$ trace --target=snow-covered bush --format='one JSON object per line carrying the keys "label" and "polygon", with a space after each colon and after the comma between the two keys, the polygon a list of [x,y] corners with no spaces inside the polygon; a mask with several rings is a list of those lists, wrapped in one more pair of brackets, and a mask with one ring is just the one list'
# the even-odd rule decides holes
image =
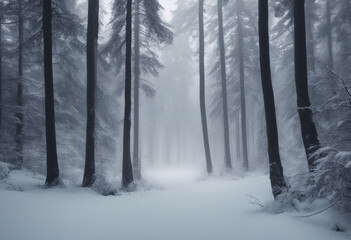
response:
{"label": "snow-covered bush", "polygon": [[339,152],[338,150],[331,148],[322,148],[316,153],[320,156],[315,170],[304,174],[300,173],[289,180],[290,184],[290,190],[286,196],[289,200],[304,202],[310,201],[311,202],[320,199],[325,199],[329,201],[330,205],[334,207],[341,212],[351,212],[351,152]]}
{"label": "snow-covered bush", "polygon": [[317,163],[317,168],[312,174],[312,179],[311,184],[308,188],[311,195],[315,198],[325,198],[329,200],[332,204],[336,204],[337,209],[343,212],[351,212],[351,152],[339,152],[334,149],[324,149],[319,150],[327,153],[325,157],[319,159]]}
{"label": "snow-covered bush", "polygon": [[92,187],[93,190],[100,194],[104,196],[115,195],[116,195],[117,191],[116,190],[111,183],[107,181],[104,175],[100,173],[101,174],[97,174],[96,179]]}

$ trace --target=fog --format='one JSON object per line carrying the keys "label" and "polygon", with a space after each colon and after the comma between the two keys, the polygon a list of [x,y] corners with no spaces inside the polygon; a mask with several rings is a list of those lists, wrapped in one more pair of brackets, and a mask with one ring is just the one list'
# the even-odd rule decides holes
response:
{"label": "fog", "polygon": [[[265,235],[269,239],[350,239],[351,189],[350,111],[351,103],[351,0],[216,0],[0,0],[0,239],[116,239],[190,239],[258,239]],[[63,220],[63,228],[59,229],[57,219]],[[42,219],[46,219],[44,230],[40,229]]]}

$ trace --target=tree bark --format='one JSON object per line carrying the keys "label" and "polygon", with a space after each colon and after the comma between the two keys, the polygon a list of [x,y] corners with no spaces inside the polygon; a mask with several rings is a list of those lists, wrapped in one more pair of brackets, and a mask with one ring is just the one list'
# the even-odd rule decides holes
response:
{"label": "tree bark", "polygon": [[245,88],[245,79],[244,60],[243,39],[242,26],[241,17],[238,13],[237,19],[238,23],[237,29],[238,39],[239,62],[239,64],[240,84],[241,106],[241,124],[243,151],[243,166],[245,171],[249,171],[248,152],[247,147],[247,143],[246,110]]}
{"label": "tree bark", "polygon": [[207,172],[210,174],[213,170],[210,148],[208,132],[207,117],[206,109],[205,80],[205,54],[204,31],[204,0],[199,0],[199,64],[200,86],[200,91],[199,89],[200,97],[200,105],[201,115],[202,127],[204,146],[206,161]]}
{"label": "tree bark", "polygon": [[87,63],[87,116],[86,139],[86,147],[85,164],[85,168],[82,186],[85,187],[90,187],[94,182],[96,178],[95,173],[95,97],[96,93],[97,71],[97,52],[99,20],[99,0],[89,0],[88,11],[87,45],[86,49]]}
{"label": "tree bark", "polygon": [[133,165],[133,171],[135,179],[140,180],[141,178],[141,160],[139,157],[139,101],[140,79],[140,0],[136,0],[135,2],[134,33],[134,130]]}
{"label": "tree bark", "polygon": [[306,3],[306,29],[308,49],[308,62],[309,70],[313,72],[315,72],[315,55],[314,42],[313,27],[312,12],[313,14],[314,1],[312,0],[308,0]]}
{"label": "tree bark", "polygon": [[316,127],[313,121],[313,113],[311,109],[311,105],[309,97],[308,87],[307,64],[306,41],[305,18],[305,10],[304,6],[305,2],[304,0],[295,0],[294,3],[294,18],[295,54],[295,78],[297,97],[297,103],[299,116],[301,124],[301,130],[303,141],[304,146],[307,157],[309,169],[312,170],[315,166],[316,155],[312,155],[319,149],[319,142]]}
{"label": "tree bark", "polygon": [[124,120],[123,143],[123,155],[122,178],[122,186],[126,188],[129,184],[133,182],[133,173],[131,161],[130,144],[131,117],[131,93],[132,71],[131,65],[132,41],[132,0],[127,0],[127,5],[126,28],[126,48],[125,81],[125,111]]}
{"label": "tree bark", "polygon": [[52,58],[52,0],[46,0],[42,2],[43,6],[43,28],[44,50],[44,67],[45,89],[45,108],[46,130],[46,140],[47,162],[47,172],[46,185],[50,186],[59,184],[60,183],[58,162],[57,158],[56,137],[55,122],[54,99],[53,73]]}
{"label": "tree bark", "polygon": [[221,68],[221,72],[222,94],[223,113],[224,135],[224,142],[225,160],[225,164],[228,169],[232,169],[232,164],[231,159],[229,137],[229,123],[228,116],[227,89],[226,74],[225,51],[224,38],[223,23],[222,0],[217,0],[218,10],[218,16],[219,38],[220,56]]}
{"label": "tree bark", "polygon": [[18,69],[17,88],[17,92],[16,105],[17,103],[16,118],[17,122],[16,124],[15,145],[16,157],[16,161],[15,166],[21,167],[23,160],[23,133],[22,135],[23,129],[23,108],[22,110],[23,104],[23,83],[22,85],[23,77],[23,26],[24,22],[23,21],[22,4],[22,0],[18,0],[18,45],[19,43],[18,52]]}
{"label": "tree bark", "polygon": [[2,61],[2,27],[3,12],[3,3],[0,3],[0,131],[2,128],[2,109],[3,104],[2,93],[2,84],[3,78]]}
{"label": "tree bark", "polygon": [[259,0],[259,31],[260,59],[261,77],[264,101],[266,124],[268,143],[269,165],[271,186],[274,198],[276,198],[286,189],[286,185],[283,173],[283,169],[280,158],[279,149],[278,133],[277,129],[276,114],[275,107],[274,96],[271,77],[270,54],[269,46],[268,5],[268,0]]}

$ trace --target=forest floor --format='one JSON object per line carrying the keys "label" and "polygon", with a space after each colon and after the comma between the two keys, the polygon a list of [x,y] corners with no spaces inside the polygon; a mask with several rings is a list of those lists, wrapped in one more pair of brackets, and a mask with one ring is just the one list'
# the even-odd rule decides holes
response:
{"label": "forest floor", "polygon": [[[342,240],[351,239],[350,231],[338,232],[332,229],[337,225],[349,229],[343,224],[342,217],[331,210],[326,211],[313,217],[299,218],[303,213],[290,211],[286,213],[276,214],[269,213],[270,206],[272,199],[269,178],[261,174],[252,174],[244,178],[224,177],[217,177],[205,178],[193,171],[169,171],[151,171],[144,175],[145,182],[143,188],[131,193],[122,193],[117,196],[110,196],[104,197],[89,189],[83,189],[76,185],[66,184],[66,187],[47,189],[39,186],[44,182],[44,177],[36,175],[23,171],[12,171],[9,177],[0,182],[0,239],[5,240],[64,240],[117,240],[231,240],[235,239],[246,240]],[[250,203],[257,198],[265,207]]]}

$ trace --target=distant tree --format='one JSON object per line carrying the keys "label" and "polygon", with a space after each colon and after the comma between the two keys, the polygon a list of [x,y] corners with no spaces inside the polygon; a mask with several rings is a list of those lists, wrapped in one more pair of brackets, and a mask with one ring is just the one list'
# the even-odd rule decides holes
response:
{"label": "distant tree", "polygon": [[134,6],[135,4],[134,31],[134,124],[134,128],[133,135],[134,133],[133,142],[133,170],[134,176],[137,180],[141,180],[141,163],[139,155],[139,126],[140,128],[139,119],[139,107],[140,101],[139,103],[140,77],[140,0],[135,0]]}
{"label": "distant tree", "polygon": [[24,38],[23,31],[24,27],[23,12],[23,5],[22,0],[18,0],[18,68],[17,91],[17,107],[16,116],[17,120],[16,129],[15,139],[16,147],[15,146],[17,156],[16,165],[20,167],[23,161],[23,133],[22,135],[23,129],[23,108],[22,110],[23,102],[23,48]]}
{"label": "distant tree", "polygon": [[[133,171],[135,179],[141,179],[141,165],[139,139],[140,126],[139,122],[140,118],[139,110],[140,106],[140,89],[144,92],[147,97],[152,97],[156,94],[151,83],[145,79],[144,75],[158,76],[160,70],[163,66],[158,59],[158,56],[154,49],[161,44],[171,44],[173,39],[173,33],[169,29],[168,25],[163,22],[160,16],[160,11],[162,8],[158,0],[136,0],[132,6],[132,10],[134,17],[133,28],[134,26],[134,45],[132,48],[133,71],[132,71],[134,82],[133,86],[134,100],[133,111],[134,109],[133,140]],[[102,48],[101,54],[107,68],[114,68],[120,74],[125,66],[125,51],[123,51],[126,47],[126,7],[127,1],[121,0],[114,0],[111,21],[111,36],[107,43]],[[125,82],[122,83],[119,92],[123,93]]]}
{"label": "distant tree", "polygon": [[334,69],[334,65],[333,48],[332,32],[331,19],[331,10],[330,1],[326,1],[326,30],[327,34],[328,52],[328,64],[329,68],[333,70]]}
{"label": "distant tree", "polygon": [[242,9],[244,9],[244,4],[242,0],[238,0],[237,3],[237,12],[236,10],[237,16],[237,46],[239,58],[239,65],[240,87],[240,93],[241,125],[242,135],[243,157],[243,165],[245,170],[248,171],[249,167],[248,156],[247,143],[246,110],[245,87],[245,79],[244,46],[243,26],[242,22],[244,18],[243,14]]}
{"label": "distant tree", "polygon": [[199,64],[200,86],[200,105],[202,125],[203,138],[204,142],[205,155],[206,159],[207,172],[212,174],[212,169],[213,171],[211,156],[209,140],[208,131],[207,121],[205,91],[205,48],[204,25],[204,0],[199,0]]}
{"label": "distant tree", "polygon": [[86,145],[85,168],[83,182],[83,187],[90,187],[94,182],[96,177],[95,176],[95,97],[96,93],[97,71],[97,53],[99,18],[99,0],[89,0],[88,13],[87,45],[86,49],[87,55],[87,117],[86,140]]}
{"label": "distant tree", "polygon": [[269,44],[269,28],[268,21],[269,17],[268,4],[268,0],[259,0],[259,34],[260,56],[261,77],[264,100],[268,143],[269,164],[270,176],[271,185],[274,198],[276,198],[283,192],[286,187],[279,151],[279,145],[277,125],[275,107],[274,96],[271,77],[270,55]]}
{"label": "distant tree", "polygon": [[126,17],[126,37],[125,39],[126,43],[125,66],[125,108],[124,119],[123,142],[123,155],[122,178],[122,187],[128,187],[133,181],[133,172],[131,160],[130,147],[130,141],[131,119],[131,98],[132,76],[132,31],[132,0],[127,0]]}
{"label": "distant tree", "polygon": [[319,149],[320,145],[316,128],[315,124],[313,120],[313,113],[311,109],[311,103],[309,97],[308,85],[307,64],[306,36],[305,17],[305,0],[299,0],[294,2],[294,34],[295,42],[294,46],[295,52],[295,78],[297,97],[297,104],[298,110],[301,126],[301,130],[303,141],[304,146],[307,157],[309,169],[312,170],[315,168],[316,162],[316,157],[317,157],[314,153]]}
{"label": "distant tree", "polygon": [[46,185],[51,186],[55,185],[60,184],[59,172],[57,156],[56,139],[55,121],[54,98],[53,76],[52,53],[52,0],[44,0],[43,3],[43,31],[44,53],[44,66],[45,88],[45,109],[46,131],[46,142],[47,164],[47,172]]}
{"label": "distant tree", "polygon": [[315,72],[315,46],[314,39],[315,41],[314,34],[314,22],[316,17],[315,16],[315,2],[314,0],[310,0],[306,2],[306,30],[307,44],[308,64],[309,69],[313,72]]}
{"label": "distant tree", "polygon": [[159,13],[162,8],[158,0],[136,0],[133,5],[134,19],[134,72],[134,119],[133,132],[134,136],[133,141],[133,172],[136,179],[141,179],[141,164],[139,144],[139,130],[140,126],[139,122],[140,94],[140,87],[145,91],[147,95],[153,95],[153,90],[146,81],[142,78],[141,73],[147,74],[148,73],[154,76],[158,76],[158,69],[163,67],[161,63],[158,61],[157,56],[152,50],[153,44],[171,44],[173,39],[173,34],[162,20]]}
{"label": "distant tree", "polygon": [[228,111],[227,94],[227,78],[226,71],[225,48],[224,40],[223,19],[223,0],[217,0],[218,16],[218,36],[219,40],[220,58],[221,73],[222,95],[223,120],[224,128],[224,140],[225,164],[228,169],[232,169],[232,166],[230,150],[229,129]]}

